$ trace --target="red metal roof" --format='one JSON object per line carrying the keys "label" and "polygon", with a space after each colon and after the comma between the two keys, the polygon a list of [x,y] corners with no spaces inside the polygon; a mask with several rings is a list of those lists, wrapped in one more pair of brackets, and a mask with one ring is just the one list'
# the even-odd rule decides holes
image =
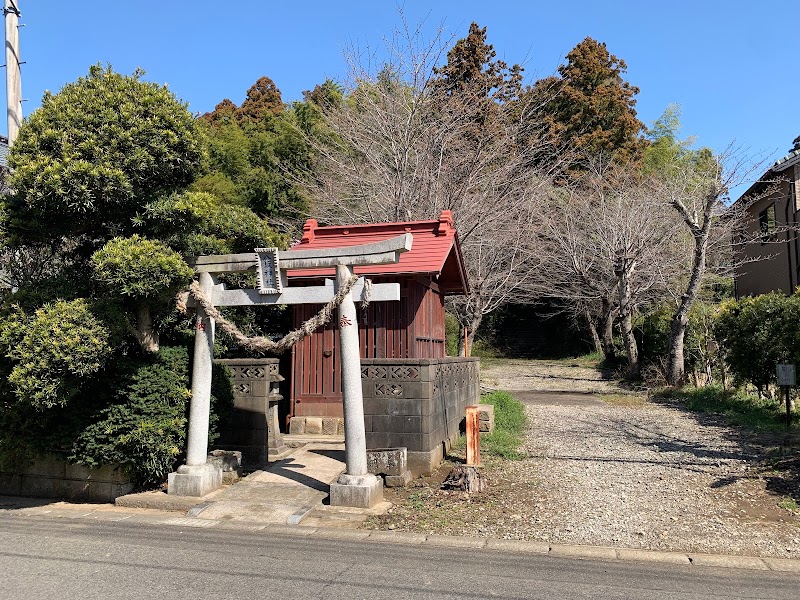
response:
{"label": "red metal roof", "polygon": [[[444,210],[438,220],[319,227],[315,219],[306,220],[302,241],[294,245],[292,249],[334,248],[367,244],[385,240],[407,233],[413,234],[412,249],[400,255],[400,262],[392,264],[355,266],[355,273],[372,276],[400,274],[432,274],[438,277],[437,283],[445,294],[464,294],[468,289],[467,278],[451,211]],[[331,268],[295,270],[286,272],[289,278],[310,278],[335,277],[335,270]]]}

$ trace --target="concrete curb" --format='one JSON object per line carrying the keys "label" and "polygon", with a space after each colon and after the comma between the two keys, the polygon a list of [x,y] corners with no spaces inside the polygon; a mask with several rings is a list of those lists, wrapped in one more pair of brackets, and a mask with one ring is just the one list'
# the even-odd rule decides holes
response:
{"label": "concrete curb", "polygon": [[156,510],[180,512],[186,512],[199,505],[208,503],[208,496],[202,497],[171,496],[162,492],[151,492],[141,492],[118,497],[115,502],[115,506],[126,508],[138,508]]}
{"label": "concrete curb", "polygon": [[[589,546],[548,544],[544,542],[420,534],[379,530],[342,530],[337,528],[268,526],[263,529],[264,533],[313,536],[314,538],[334,540],[349,539],[372,542],[471,549],[483,549],[501,552],[514,552],[568,558],[632,562],[665,563],[690,567],[695,566],[800,573],[800,560],[778,558],[719,555]],[[224,528],[236,528],[236,522],[226,522]]]}

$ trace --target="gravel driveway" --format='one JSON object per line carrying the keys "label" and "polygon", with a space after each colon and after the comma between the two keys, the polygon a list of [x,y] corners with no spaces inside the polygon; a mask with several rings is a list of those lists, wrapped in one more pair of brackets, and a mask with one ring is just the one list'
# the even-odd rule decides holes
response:
{"label": "gravel driveway", "polygon": [[782,496],[766,491],[768,481],[759,465],[759,450],[736,432],[714,420],[687,413],[673,407],[646,402],[636,406],[619,406],[597,403],[578,405],[529,404],[527,408],[531,423],[526,442],[530,459],[501,466],[505,480],[533,478],[537,496],[524,517],[533,523],[526,536],[554,542],[761,556],[800,557],[800,526],[794,513],[777,505]]}
{"label": "gravel driveway", "polygon": [[[530,425],[525,442],[528,458],[520,461],[490,461],[484,470],[489,485],[486,493],[469,495],[437,489],[447,467],[413,489],[388,491],[397,506],[371,526],[411,531],[621,547],[797,558],[800,554],[800,521],[786,490],[800,498],[791,479],[765,467],[766,444],[780,444],[780,440],[754,437],[727,426],[713,417],[686,412],[678,407],[648,401],[645,395],[613,395],[617,385],[602,379],[594,370],[576,366],[565,371],[563,363],[552,365],[538,361],[515,361],[482,369],[484,384],[509,390],[526,404]],[[612,395],[586,393],[601,390]]]}

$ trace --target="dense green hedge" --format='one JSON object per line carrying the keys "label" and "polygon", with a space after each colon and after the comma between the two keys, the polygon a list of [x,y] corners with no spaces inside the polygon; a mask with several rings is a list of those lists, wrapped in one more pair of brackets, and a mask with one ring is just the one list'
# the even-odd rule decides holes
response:
{"label": "dense green hedge", "polygon": [[[182,459],[187,427],[190,369],[187,347],[162,347],[158,353],[126,358],[117,362],[83,382],[81,393],[67,406],[56,406],[39,411],[26,401],[6,402],[0,417],[0,462],[7,466],[35,455],[54,454],[73,462],[93,467],[109,464],[121,464],[138,487],[151,487],[160,484]],[[232,406],[232,391],[224,367],[216,366],[214,374],[209,444],[217,437],[217,424],[227,417]]]}
{"label": "dense green hedge", "polygon": [[716,317],[716,333],[722,345],[726,361],[731,371],[740,381],[752,384],[762,394],[769,385],[776,383],[776,365],[780,363],[792,363],[797,365],[800,360],[800,295],[786,296],[777,292],[753,297],[747,297],[737,301],[729,301],[722,304]]}

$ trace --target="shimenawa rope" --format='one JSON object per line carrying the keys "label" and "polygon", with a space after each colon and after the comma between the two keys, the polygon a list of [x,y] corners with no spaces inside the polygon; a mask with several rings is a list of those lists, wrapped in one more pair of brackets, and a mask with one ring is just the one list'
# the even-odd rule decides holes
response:
{"label": "shimenawa rope", "polygon": [[[302,339],[308,336],[318,328],[329,322],[333,315],[333,311],[338,308],[360,278],[358,275],[353,275],[329,302],[313,317],[304,322],[300,327],[277,341],[261,336],[248,337],[222,315],[205,294],[198,281],[193,281],[188,292],[180,292],[176,299],[177,308],[184,314],[188,312],[187,303],[189,295],[193,296],[198,304],[202,306],[208,316],[214,319],[217,325],[228,334],[241,346],[252,351],[280,354]],[[370,280],[366,278],[364,300],[361,308],[366,309],[369,304],[371,294],[372,284]]]}

